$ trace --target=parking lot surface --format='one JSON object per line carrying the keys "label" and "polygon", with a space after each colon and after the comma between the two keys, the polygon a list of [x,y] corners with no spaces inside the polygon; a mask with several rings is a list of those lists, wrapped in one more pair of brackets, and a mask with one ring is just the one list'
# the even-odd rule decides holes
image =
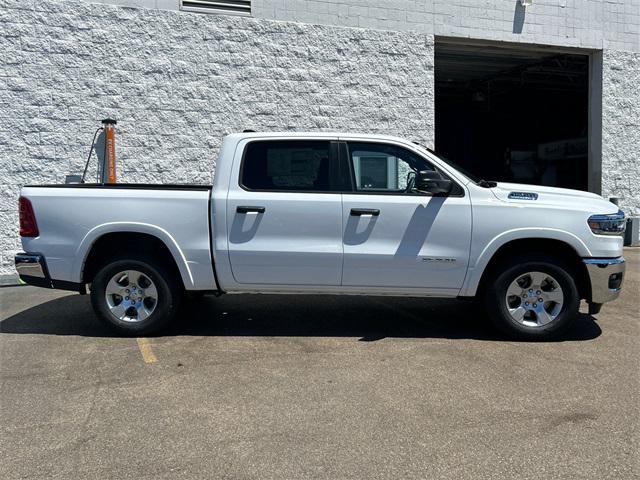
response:
{"label": "parking lot surface", "polygon": [[0,332],[0,445],[0,478],[119,478],[339,479],[404,478],[482,479],[489,478],[543,478],[626,479],[640,476],[640,377],[639,336],[640,249],[627,249],[627,276],[623,296],[594,317],[584,314],[561,341],[536,343],[507,341],[492,330],[471,301],[312,296],[239,295],[188,301],[176,325],[162,335],[146,339],[119,338],[95,319],[87,296],[27,287],[2,287]]}

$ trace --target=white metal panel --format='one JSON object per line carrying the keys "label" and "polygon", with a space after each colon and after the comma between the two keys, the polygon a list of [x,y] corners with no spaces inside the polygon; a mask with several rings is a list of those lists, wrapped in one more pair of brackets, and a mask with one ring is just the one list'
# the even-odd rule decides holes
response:
{"label": "white metal panel", "polygon": [[[227,210],[229,249],[229,256],[234,279],[239,283],[262,284],[340,285],[342,262],[341,226],[342,211],[340,194],[281,193],[275,192],[254,192],[235,190],[229,193]],[[264,213],[249,214],[236,212],[237,206],[260,206],[265,208]]]}
{"label": "white metal panel", "polygon": [[[459,289],[463,283],[467,267],[471,235],[471,210],[469,197],[439,197],[400,195],[345,194],[343,200],[344,257],[343,286],[423,288],[428,289]],[[354,208],[376,209],[380,211],[379,216],[354,216],[349,213]]]}

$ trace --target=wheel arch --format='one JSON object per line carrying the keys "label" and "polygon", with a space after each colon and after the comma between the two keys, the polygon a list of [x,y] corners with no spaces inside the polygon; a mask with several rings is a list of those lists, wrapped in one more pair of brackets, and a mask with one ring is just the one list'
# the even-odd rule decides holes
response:
{"label": "wheel arch", "polygon": [[481,293],[482,289],[503,261],[523,253],[539,253],[562,259],[572,270],[581,298],[590,298],[590,283],[587,270],[581,258],[590,256],[590,252],[583,242],[576,237],[570,234],[560,237],[556,235],[538,235],[532,236],[519,236],[515,238],[506,238],[499,242],[494,242],[485,248],[469,275],[465,294],[471,296]]}
{"label": "wheel arch", "polygon": [[178,245],[168,232],[156,226],[145,224],[113,223],[98,226],[91,230],[82,240],[75,257],[74,269],[80,282],[90,283],[100,265],[116,254],[126,251],[148,255],[152,255],[176,272],[185,288],[193,287],[194,282],[189,266],[183,253]]}

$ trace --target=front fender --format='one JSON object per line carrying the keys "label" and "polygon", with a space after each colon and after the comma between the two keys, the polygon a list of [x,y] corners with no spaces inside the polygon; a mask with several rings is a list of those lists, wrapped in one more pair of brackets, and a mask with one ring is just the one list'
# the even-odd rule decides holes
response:
{"label": "front fender", "polygon": [[564,230],[549,228],[520,228],[507,231],[502,233],[490,240],[475,259],[470,257],[469,270],[460,294],[462,296],[475,296],[481,279],[486,267],[497,251],[506,244],[515,240],[532,239],[545,239],[561,241],[574,249],[580,257],[589,257],[593,255],[585,243],[576,235]]}
{"label": "front fender", "polygon": [[89,230],[80,243],[76,252],[73,268],[73,272],[77,282],[81,282],[85,263],[92,247],[99,238],[108,233],[142,233],[154,236],[163,242],[171,253],[176,263],[185,286],[187,289],[194,286],[193,276],[185,256],[175,239],[165,230],[157,226],[145,223],[131,222],[112,222],[99,225]]}

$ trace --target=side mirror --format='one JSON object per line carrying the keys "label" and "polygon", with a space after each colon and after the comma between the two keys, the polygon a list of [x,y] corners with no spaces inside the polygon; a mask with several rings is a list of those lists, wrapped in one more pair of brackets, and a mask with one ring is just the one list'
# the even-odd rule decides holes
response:
{"label": "side mirror", "polygon": [[427,170],[423,171],[416,172],[415,183],[415,189],[418,191],[433,194],[447,194],[451,192],[453,185],[452,181],[443,177],[439,172],[432,170]]}

